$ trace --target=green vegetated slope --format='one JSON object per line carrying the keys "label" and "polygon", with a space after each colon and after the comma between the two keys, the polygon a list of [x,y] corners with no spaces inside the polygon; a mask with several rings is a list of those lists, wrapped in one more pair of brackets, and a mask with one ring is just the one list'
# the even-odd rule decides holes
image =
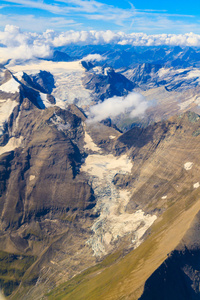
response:
{"label": "green vegetated slope", "polygon": [[4,292],[5,295],[8,296],[18,287],[21,281],[21,279],[28,268],[32,265],[35,260],[35,256],[22,255],[9,253],[2,251],[0,251],[0,287]]}

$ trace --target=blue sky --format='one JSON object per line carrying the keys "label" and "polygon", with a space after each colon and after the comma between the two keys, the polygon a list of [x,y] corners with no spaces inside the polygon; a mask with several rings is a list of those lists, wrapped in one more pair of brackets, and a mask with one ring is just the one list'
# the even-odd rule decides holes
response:
{"label": "blue sky", "polygon": [[166,1],[155,0],[115,1],[111,0],[105,1],[106,0],[97,1],[93,0],[89,1],[85,0],[58,0],[54,1],[48,0],[0,0],[0,29],[2,30],[8,24],[18,26],[25,31],[42,32],[48,29],[52,29],[56,31],[79,30],[103,30],[122,31],[127,33],[136,32],[141,32],[149,34],[173,33],[178,34],[182,34],[192,32],[200,34],[200,5],[198,5],[196,0],[192,0],[188,1],[184,0],[170,0]]}

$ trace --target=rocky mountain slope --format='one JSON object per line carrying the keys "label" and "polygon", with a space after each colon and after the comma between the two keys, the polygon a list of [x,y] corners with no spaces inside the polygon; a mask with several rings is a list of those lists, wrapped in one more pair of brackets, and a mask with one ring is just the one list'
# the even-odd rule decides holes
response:
{"label": "rocky mountain slope", "polygon": [[[158,299],[165,294],[167,300],[178,295],[184,299],[191,295],[191,299],[198,299],[199,288],[198,264],[194,264],[198,259],[198,231],[199,225],[197,216],[200,208],[199,197],[199,176],[198,153],[199,136],[197,133],[199,126],[200,119],[198,115],[188,113],[165,122],[156,124],[144,130],[140,129],[134,129],[119,137],[116,146],[118,150],[128,147],[130,155],[135,158],[131,174],[124,176],[116,175],[115,182],[118,187],[129,187],[131,191],[131,197],[126,208],[129,214],[141,208],[148,214],[156,214],[158,218],[144,236],[145,240],[139,247],[125,256],[123,252],[117,252],[115,258],[108,256],[96,269],[92,268],[59,287],[49,294],[49,299],[82,299],[83,295],[88,299],[136,299]],[[159,289],[157,283],[159,277],[160,282]],[[179,293],[184,285],[184,290]],[[181,274],[185,274],[185,280]],[[176,260],[176,265],[172,262]],[[147,278],[153,273],[152,277]]]}
{"label": "rocky mountain slope", "polygon": [[[38,60],[17,65],[11,62],[0,69],[0,261],[0,285],[5,295],[10,299],[151,299],[159,299],[164,293],[167,299],[172,299],[178,295],[184,299],[199,299],[199,268],[198,264],[199,250],[198,234],[199,222],[199,192],[200,184],[199,171],[200,117],[198,113],[199,97],[199,69],[190,66],[184,69],[174,68],[170,65],[155,62],[167,57],[172,61],[177,57],[190,62],[192,57],[198,58],[198,51],[175,49],[150,49],[146,52],[142,50],[137,53],[141,60],[138,65],[121,71],[99,63],[78,60],[70,61],[69,57],[56,52],[53,60]],[[105,102],[109,98],[124,99],[134,91],[140,91],[151,104],[142,119],[137,118],[128,120],[128,112],[117,117],[104,120],[100,123],[91,122],[87,116],[91,106]],[[173,276],[176,276],[176,287],[173,286]],[[159,278],[160,289],[155,288]],[[117,125],[125,131],[118,130]],[[106,54],[108,58],[112,51]]]}
{"label": "rocky mountain slope", "polygon": [[116,73],[112,68],[108,67],[104,68],[99,66],[98,67],[94,67],[89,70],[85,74],[84,78],[83,79],[83,85],[88,89],[95,93],[97,99],[99,100],[103,100],[106,98],[110,98],[114,96],[121,96],[125,95],[129,92],[132,91],[135,86],[135,84],[134,84],[121,74],[120,73]]}
{"label": "rocky mountain slope", "polygon": [[[137,244],[145,231],[157,217],[145,216],[142,211],[138,216],[138,220],[133,222],[130,216],[125,213],[126,221],[118,215],[118,209],[124,210],[129,197],[128,191],[120,193],[115,187],[112,180],[116,173],[125,174],[131,171],[132,163],[125,154],[118,158],[112,154],[112,148],[115,140],[121,133],[115,129],[101,124],[96,128],[85,123],[86,116],[73,104],[65,108],[58,107],[55,98],[51,93],[54,85],[54,81],[52,75],[46,71],[33,74],[18,72],[14,74],[3,69],[1,90],[2,94],[2,117],[0,157],[1,163],[1,245],[2,257],[6,258],[11,253],[15,254],[16,266],[12,267],[8,260],[2,270],[1,284],[4,292],[7,296],[11,294],[11,298],[36,298],[55,285],[69,278],[100,260],[122,244],[122,240],[127,233],[132,232],[143,222],[142,229],[135,239]],[[31,262],[26,265],[21,265],[20,256]],[[120,236],[116,234],[116,222],[120,228]],[[124,222],[130,225],[124,232]],[[105,194],[99,188],[99,179]],[[111,212],[113,216],[108,223],[108,217]],[[107,184],[103,179],[105,175],[107,179]],[[101,160],[102,167],[98,166]],[[106,201],[110,201],[109,207]],[[94,143],[92,137],[97,141]],[[123,167],[124,162],[127,166]]]}

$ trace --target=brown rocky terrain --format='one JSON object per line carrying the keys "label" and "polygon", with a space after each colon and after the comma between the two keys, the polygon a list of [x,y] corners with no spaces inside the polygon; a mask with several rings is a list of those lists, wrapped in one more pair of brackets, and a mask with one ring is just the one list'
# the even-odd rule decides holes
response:
{"label": "brown rocky terrain", "polygon": [[[67,110],[54,106],[44,110],[38,104],[38,90],[28,85],[22,80],[19,91],[14,93],[4,92],[4,101],[10,98],[17,103],[7,122],[3,132],[0,161],[1,173],[0,183],[1,191],[1,221],[0,250],[2,254],[2,261],[10,255],[15,255],[16,266],[6,262],[1,274],[1,283],[3,290],[7,296],[14,292],[11,297],[22,298],[31,297],[35,299],[58,282],[62,282],[87,267],[96,263],[96,259],[92,254],[92,250],[85,244],[91,233],[91,227],[94,219],[98,217],[97,213],[93,212],[93,208],[96,204],[93,190],[88,181],[89,177],[79,171],[87,155],[84,147],[85,143],[85,115],[74,105],[69,106]],[[111,148],[111,141],[106,140],[108,136],[114,133],[119,134],[115,129],[101,125],[105,132],[99,135],[99,142],[106,151]],[[20,264],[20,256],[32,262],[24,266]],[[11,271],[5,273],[5,269],[9,270],[11,267]],[[30,289],[36,284],[36,289]],[[16,289],[19,285],[19,295]],[[20,143],[10,142],[14,140]],[[21,273],[16,276],[16,272]]]}
{"label": "brown rocky terrain", "polygon": [[[110,122],[88,123],[82,110],[72,104],[65,108],[56,107],[56,100],[51,94],[54,83],[52,75],[47,72],[32,76],[25,74],[13,76],[11,72],[3,70],[1,85],[0,103],[3,114],[1,126],[0,169],[0,261],[0,284],[6,296],[12,299],[103,299],[152,299],[158,299],[171,284],[174,261],[178,261],[177,276],[186,278],[186,295],[198,297],[199,293],[198,264],[193,263],[198,259],[198,222],[200,177],[199,173],[200,117],[193,112],[186,112],[143,128],[136,126],[123,134]],[[155,294],[155,284],[159,275],[162,279],[160,293]],[[95,83],[98,78],[90,78],[91,88],[95,88]],[[183,288],[181,280],[175,295]],[[169,272],[166,278],[160,274],[166,274],[166,265]]]}
{"label": "brown rocky terrain", "polygon": [[[199,225],[197,216],[200,208],[199,199],[199,165],[198,161],[199,137],[198,131],[200,119],[198,115],[190,112],[164,122],[160,122],[145,129],[135,128],[120,136],[116,142],[114,148],[117,154],[128,151],[129,155],[133,160],[132,173],[125,176],[119,174],[114,177],[115,184],[120,188],[128,188],[131,192],[131,197],[126,209],[129,214],[140,209],[150,214],[155,213],[158,218],[143,237],[144,241],[139,247],[125,256],[118,253],[114,259],[110,256],[96,269],[91,269],[58,288],[53,292],[49,294],[49,299],[84,299],[84,297],[88,299],[138,299],[144,293],[141,299],[160,299],[167,289],[166,299],[177,295],[187,297],[188,294],[193,299],[198,299],[199,288],[198,265],[194,265],[198,257],[198,231]],[[147,278],[158,268],[160,268],[152,276],[146,283]],[[157,281],[160,277],[160,289],[158,289]],[[179,293],[184,283],[185,290]],[[125,234],[127,244],[129,234]],[[176,268],[174,261],[181,267]],[[182,281],[182,275],[187,279]],[[174,279],[176,284],[172,285]],[[119,259],[120,255],[124,257]]]}

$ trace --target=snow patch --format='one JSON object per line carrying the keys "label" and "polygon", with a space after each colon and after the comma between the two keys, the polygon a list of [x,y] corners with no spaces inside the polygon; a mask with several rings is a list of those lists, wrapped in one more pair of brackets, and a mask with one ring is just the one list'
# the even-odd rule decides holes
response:
{"label": "snow patch", "polygon": [[198,96],[194,96],[192,97],[187,100],[183,102],[178,104],[178,106],[179,106],[181,110],[185,110],[187,108],[193,103],[198,104],[196,105],[200,105],[200,97]]}
{"label": "snow patch", "polygon": [[89,134],[85,131],[85,135],[84,140],[85,143],[84,148],[90,150],[94,151],[101,152],[101,148],[98,147],[93,141]]}
{"label": "snow patch", "polygon": [[51,118],[50,119],[50,120],[53,124],[57,126],[57,129],[61,131],[70,129],[70,127],[71,127],[69,123],[65,124],[62,123],[64,122],[62,118],[55,113],[54,112],[54,116]]}
{"label": "snow patch", "polygon": [[195,105],[196,103],[199,107],[200,105],[200,97],[197,96],[195,100]]}
{"label": "snow patch", "polygon": [[26,62],[22,64],[18,65],[12,65],[12,64],[8,66],[11,71],[14,72],[29,72],[41,70],[45,70],[50,72],[54,72],[56,73],[60,72],[64,70],[70,70],[68,71],[75,70],[84,70],[84,68],[83,68],[80,60],[71,62],[57,62],[42,60],[34,60],[27,63]]}
{"label": "snow patch", "polygon": [[164,76],[168,73],[170,72],[170,68],[162,68],[158,70],[158,76],[160,77]]}
{"label": "snow patch", "polygon": [[20,84],[12,77],[10,80],[0,86],[0,90],[7,93],[13,93],[13,94],[17,92],[19,92],[19,88]]}
{"label": "snow patch", "polygon": [[13,124],[12,129],[11,136],[15,136],[18,130],[19,124],[21,113],[21,111],[19,111],[18,115]]}
{"label": "snow patch", "polygon": [[[47,94],[43,93],[40,92],[39,95],[40,98],[38,100],[39,103],[41,101],[44,106],[46,107],[44,108],[52,107],[53,106],[49,101],[47,98]],[[40,106],[40,103],[39,104]]]}
{"label": "snow patch", "polygon": [[65,124],[59,124],[57,127],[59,131],[62,131],[69,130],[71,126],[70,125],[69,123]]}
{"label": "snow patch", "polygon": [[16,73],[15,72],[15,76],[20,82],[22,80],[24,73],[25,72],[21,71]]}
{"label": "snow patch", "polygon": [[29,180],[31,181],[35,179],[35,175],[30,175]]}
{"label": "snow patch", "polygon": [[4,124],[8,121],[9,117],[13,111],[14,109],[18,104],[17,102],[10,99],[6,99],[8,100],[0,100],[0,135],[2,135],[4,130]]}
{"label": "snow patch", "polygon": [[18,138],[13,137],[11,138],[10,138],[8,142],[5,146],[1,147],[0,148],[0,155],[7,152],[14,150],[16,148],[20,147],[22,143],[23,138],[22,136]]}
{"label": "snow patch", "polygon": [[160,198],[164,200],[165,199],[167,199],[167,195],[165,195]]}
{"label": "snow patch", "polygon": [[193,184],[193,188],[196,188],[194,189],[199,188],[200,184],[199,182],[197,182]]}
{"label": "snow patch", "polygon": [[193,166],[193,162],[186,162],[184,165],[184,169],[188,171],[189,170],[191,170]]}
{"label": "snow patch", "polygon": [[199,69],[195,69],[191,71],[190,71],[185,78],[187,79],[196,78],[196,77],[199,78],[200,76],[200,70]]}
{"label": "snow patch", "polygon": [[117,136],[112,136],[112,135],[108,137],[111,139],[115,139],[116,137]]}

